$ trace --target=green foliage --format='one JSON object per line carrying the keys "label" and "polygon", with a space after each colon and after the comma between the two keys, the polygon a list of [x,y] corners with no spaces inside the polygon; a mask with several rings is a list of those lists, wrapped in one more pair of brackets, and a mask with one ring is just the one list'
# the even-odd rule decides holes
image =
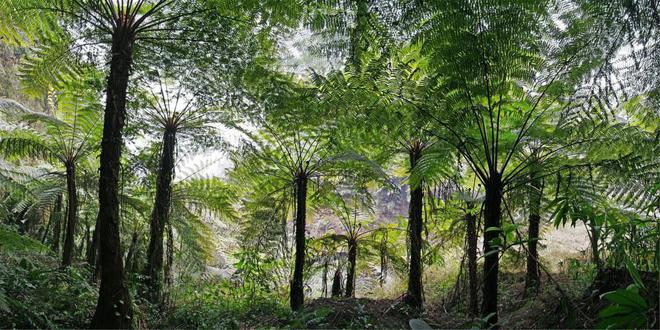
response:
{"label": "green foliage", "polygon": [[320,328],[329,326],[328,322],[327,317],[335,311],[330,307],[326,307],[310,311],[305,311],[294,313],[293,314],[289,323],[289,327],[294,328]]}
{"label": "green foliage", "polygon": [[7,328],[86,328],[96,303],[98,293],[96,287],[89,282],[90,272],[84,268],[70,267],[66,269],[58,269],[58,259],[31,252],[8,252],[0,249],[0,327]]}
{"label": "green foliage", "polygon": [[601,299],[605,299],[612,304],[598,313],[599,319],[598,328],[605,329],[613,328],[618,329],[624,328],[629,329],[644,327],[647,325],[647,321],[648,305],[644,299],[639,293],[640,287],[636,284],[632,284],[626,288],[613,291],[601,295]]}
{"label": "green foliage", "polygon": [[18,234],[14,231],[4,226],[0,225],[0,253],[20,252],[35,253],[45,253],[49,251],[49,248],[37,241],[28,237]]}
{"label": "green foliage", "polygon": [[625,288],[620,289],[602,294],[600,298],[608,301],[610,305],[601,310],[598,314],[599,321],[597,327],[601,329],[633,329],[654,326],[648,322],[653,319],[649,317],[653,310],[639,291],[647,290],[636,267],[628,260],[627,268],[634,283]]}
{"label": "green foliage", "polygon": [[227,279],[197,279],[187,278],[181,280],[180,284],[171,295],[177,303],[176,310],[168,315],[163,326],[168,327],[193,327],[205,329],[222,328],[236,329],[250,327],[278,326],[282,320],[286,320],[289,314],[288,309],[272,297],[259,295],[247,300],[244,290]]}
{"label": "green foliage", "polygon": [[[358,329],[368,329],[377,328],[377,320],[372,319],[374,315],[367,313],[364,305],[357,300],[348,310],[339,310],[331,306],[326,306],[310,309],[304,309],[301,311],[292,313],[288,321],[288,327],[293,329],[304,328],[317,328],[324,329],[335,328]],[[344,317],[339,318],[340,315]]]}

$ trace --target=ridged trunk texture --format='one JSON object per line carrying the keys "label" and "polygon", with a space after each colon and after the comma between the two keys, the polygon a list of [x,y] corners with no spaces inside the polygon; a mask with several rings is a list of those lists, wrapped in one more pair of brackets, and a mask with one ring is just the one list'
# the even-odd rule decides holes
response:
{"label": "ridged trunk texture", "polygon": [[66,267],[71,265],[73,259],[77,216],[78,203],[77,196],[75,172],[75,167],[73,163],[67,163],[66,168],[67,194],[67,207],[68,211],[67,214],[66,231],[63,251],[62,266]]}
{"label": "ridged trunk texture", "polygon": [[530,174],[530,187],[531,189],[529,195],[529,211],[528,246],[527,266],[525,286],[527,290],[537,292],[539,288],[540,284],[538,257],[538,244],[540,225],[540,212],[543,186],[537,171],[532,171]]}
{"label": "ridged trunk texture", "polygon": [[342,277],[341,268],[337,267],[334,274],[333,279],[331,291],[331,296],[334,297],[338,297],[342,295]]}
{"label": "ridged trunk texture", "polygon": [[168,127],[165,131],[162,142],[162,148],[159,163],[159,171],[157,175],[156,192],[154,207],[151,214],[150,231],[150,239],[147,254],[147,261],[145,273],[147,277],[148,292],[147,297],[154,304],[162,304],[163,300],[163,295],[162,295],[164,279],[163,272],[163,252],[164,230],[168,220],[171,201],[171,183],[173,179],[174,171],[174,155],[176,140],[176,128],[172,128]]}
{"label": "ridged trunk texture", "polygon": [[99,213],[101,281],[97,306],[90,327],[95,328],[130,328],[132,324],[131,300],[125,282],[120,238],[119,189],[120,163],[122,144],[122,132],[125,122],[127,94],[127,90],[133,53],[134,36],[131,27],[119,26],[115,30],[112,36],[110,71],[107,82],[103,134],[101,145],[99,191]]}
{"label": "ridged trunk texture", "polygon": [[302,308],[304,301],[303,274],[305,258],[305,249],[306,239],[305,235],[306,217],[307,177],[300,173],[296,178],[296,219],[295,226],[295,259],[294,272],[290,290],[290,306],[292,310],[299,310]]}
{"label": "ridged trunk texture", "polygon": [[62,196],[58,195],[56,199],[53,211],[50,216],[51,216],[51,222],[53,222],[53,233],[52,248],[55,253],[59,255],[60,248],[60,244],[62,221]]}
{"label": "ridged trunk texture", "polygon": [[[408,278],[408,284],[406,300],[409,305],[415,308],[421,308],[423,304],[422,271],[422,262],[421,258],[422,242],[423,216],[423,191],[420,183],[420,185],[411,189],[409,208],[409,230],[408,234],[410,243],[410,264]],[[417,144],[411,150],[409,155],[410,159],[410,170],[414,169],[421,156],[421,146]]]}
{"label": "ridged trunk texture", "polygon": [[488,325],[495,325],[498,321],[498,290],[499,256],[498,247],[493,240],[500,238],[501,229],[493,230],[487,230],[490,228],[500,228],[501,218],[502,185],[500,173],[491,173],[489,180],[485,184],[486,194],[484,204],[484,276],[483,293],[482,318],[491,315],[488,319]]}
{"label": "ridged trunk texture", "polygon": [[355,279],[356,275],[355,273],[356,269],[357,249],[357,241],[353,239],[348,241],[348,266],[346,282],[346,288],[345,297],[355,297]]}
{"label": "ridged trunk texture", "polygon": [[[467,227],[466,233],[467,247],[468,270],[469,290],[468,309],[471,316],[474,317],[478,316],[478,295],[477,291],[478,286],[477,271],[477,239],[478,241],[476,226],[476,217],[469,211],[465,214],[465,219]],[[468,205],[469,210],[473,205]]]}
{"label": "ridged trunk texture", "polygon": [[173,283],[173,272],[174,250],[174,244],[173,229],[172,225],[168,220],[167,227],[167,232],[168,236],[166,244],[166,260],[164,270],[164,284],[165,289],[164,298],[164,304],[167,305],[170,303],[169,298],[169,291]]}

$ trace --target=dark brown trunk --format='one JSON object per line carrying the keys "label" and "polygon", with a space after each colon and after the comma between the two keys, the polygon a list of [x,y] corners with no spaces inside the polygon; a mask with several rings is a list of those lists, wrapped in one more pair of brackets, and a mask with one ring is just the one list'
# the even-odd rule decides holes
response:
{"label": "dark brown trunk", "polygon": [[488,319],[487,323],[494,327],[498,321],[498,287],[499,257],[500,239],[501,227],[500,229],[501,215],[502,187],[500,173],[492,173],[485,185],[486,195],[484,203],[484,275],[482,317]]}
{"label": "dark brown trunk", "polygon": [[328,294],[327,279],[329,265],[329,262],[326,257],[326,259],[323,265],[322,285],[322,290],[324,299],[325,297],[326,299]]}
{"label": "dark brown trunk", "polygon": [[41,242],[44,246],[49,233],[51,225],[52,225],[52,212],[51,215],[50,215],[43,233],[42,235]]}
{"label": "dark brown trunk", "polygon": [[134,35],[131,27],[121,25],[115,29],[112,38],[110,70],[107,83],[103,133],[100,158],[99,201],[100,256],[101,274],[101,281],[97,306],[90,327],[95,328],[132,328],[132,318],[131,301],[125,282],[120,237],[119,188],[120,163],[122,144],[122,131],[125,123],[127,91],[133,52]]}
{"label": "dark brown trunk", "polygon": [[538,292],[540,284],[540,277],[538,261],[538,245],[540,225],[540,211],[542,195],[542,183],[538,176],[538,172],[533,170],[530,174],[530,182],[529,207],[530,205],[529,214],[528,245],[527,265],[525,286],[527,291]]}
{"label": "dark brown trunk", "polygon": [[602,264],[600,258],[599,249],[600,231],[598,227],[597,229],[598,224],[596,222],[593,218],[589,220],[589,233],[590,243],[592,251],[592,261],[596,267],[599,273],[602,269]]}
{"label": "dark brown trunk", "polygon": [[[423,215],[423,192],[421,184],[416,187],[411,187],[409,210],[409,229],[410,253],[410,265],[408,277],[408,287],[406,300],[410,306],[417,308],[421,308],[423,304],[422,271],[422,261],[421,257],[422,243]],[[410,153],[410,170],[414,169],[421,156],[421,146],[417,144],[412,149]]]}
{"label": "dark brown trunk", "polygon": [[356,268],[357,250],[357,241],[353,239],[348,241],[348,266],[346,282],[346,288],[345,297],[354,297],[355,295],[354,289],[355,283],[355,279],[356,275],[355,272]]}
{"label": "dark brown trunk", "polygon": [[84,250],[84,260],[87,260],[88,255],[91,253],[92,246],[91,231],[89,223],[85,223],[85,234],[83,244],[81,244],[80,255]]}
{"label": "dark brown trunk", "polygon": [[159,171],[157,175],[156,192],[154,207],[151,214],[150,231],[150,239],[147,254],[147,263],[145,273],[147,277],[148,293],[148,299],[154,304],[162,304],[163,300],[162,294],[164,277],[163,276],[163,239],[165,226],[168,222],[169,211],[171,200],[171,184],[174,173],[174,155],[176,140],[176,127],[167,127],[163,136],[162,147],[159,163]]}
{"label": "dark brown trunk", "polygon": [[131,237],[131,240],[124,264],[126,274],[130,274],[134,272],[133,266],[135,262],[139,240],[138,232],[134,231]]}
{"label": "dark brown trunk", "polygon": [[387,257],[387,248],[388,232],[389,231],[385,230],[382,235],[379,249],[380,259],[380,268],[379,283],[382,288],[386,280],[388,267],[387,262],[388,262]]}
{"label": "dark brown trunk", "polygon": [[71,161],[66,164],[67,194],[67,218],[66,231],[63,251],[62,266],[66,267],[71,265],[73,258],[77,217],[77,211],[78,205],[76,187],[75,170],[75,166]]}
{"label": "dark brown trunk", "polygon": [[96,264],[97,255],[99,242],[99,217],[97,216],[94,229],[91,240],[91,245],[87,255],[87,263],[92,266],[95,266]]}
{"label": "dark brown trunk", "polygon": [[53,210],[51,214],[51,222],[53,222],[53,233],[52,248],[55,253],[59,255],[60,247],[60,241],[62,222],[62,195],[58,195],[56,199],[55,204]]}
{"label": "dark brown trunk", "polygon": [[173,273],[174,251],[174,244],[173,229],[171,225],[168,220],[167,227],[167,231],[168,235],[166,247],[166,261],[164,271],[165,287],[164,300],[165,304],[169,304],[169,290],[171,289],[173,282]]}
{"label": "dark brown trunk", "polygon": [[100,249],[100,241],[99,234],[100,236],[99,223],[99,217],[97,216],[94,232],[93,242],[91,255],[88,260],[88,261],[93,268],[92,278],[90,279],[92,283],[98,283],[100,276],[101,269],[99,247]]}
{"label": "dark brown trunk", "polygon": [[337,267],[337,268],[334,274],[333,279],[331,291],[331,296],[334,297],[338,297],[342,295],[342,278],[341,267]]}
{"label": "dark brown trunk", "polygon": [[465,216],[465,220],[467,225],[466,235],[467,245],[468,273],[469,287],[469,292],[468,309],[471,316],[474,317],[478,316],[478,295],[477,290],[478,286],[477,271],[477,241],[476,218],[469,209],[474,205],[468,204],[468,210]]}
{"label": "dark brown trunk", "polygon": [[290,306],[292,310],[299,310],[302,308],[304,300],[303,275],[305,256],[305,245],[306,208],[307,186],[307,177],[303,174],[298,174],[296,178],[296,217],[295,240],[295,257],[294,272],[290,290]]}

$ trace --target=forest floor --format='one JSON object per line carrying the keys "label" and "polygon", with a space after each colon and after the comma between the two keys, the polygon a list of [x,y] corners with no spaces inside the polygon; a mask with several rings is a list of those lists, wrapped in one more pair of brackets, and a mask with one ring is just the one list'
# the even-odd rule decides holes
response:
{"label": "forest floor", "polygon": [[[591,328],[595,326],[598,312],[606,303],[599,299],[600,294],[626,285],[630,281],[625,272],[608,270],[604,276],[592,282],[575,274],[559,273],[551,275],[552,279],[544,274],[542,290],[534,295],[524,296],[524,273],[501,273],[499,310],[501,327],[509,329],[582,328]],[[399,299],[335,298],[318,298],[307,303],[297,323],[280,324],[270,323],[273,327],[334,328],[343,328],[410,329],[409,321],[414,318],[422,319],[433,328],[475,328],[480,326],[480,320],[468,318],[463,301],[448,299],[427,302],[425,311],[416,313],[411,310]],[[656,277],[647,279],[648,284],[658,281]]]}
{"label": "forest floor", "polygon": [[[425,289],[427,293],[425,310],[421,313],[411,310],[400,297],[395,299],[349,298],[327,298],[309,299],[302,312],[291,313],[286,303],[277,297],[256,297],[250,300],[233,296],[218,279],[195,282],[190,291],[182,291],[169,311],[158,313],[140,309],[136,310],[140,328],[239,328],[243,329],[262,328],[292,328],[409,329],[410,319],[421,319],[434,328],[475,328],[480,326],[479,320],[468,317],[464,300],[466,295],[464,282],[457,290],[452,280],[446,287],[427,285]],[[0,320],[0,328],[82,328],[87,327],[97,300],[97,288],[88,281],[92,273],[85,267],[58,268],[59,260],[48,253],[49,249],[38,242],[0,228]],[[626,269],[605,269],[597,275],[589,263],[579,259],[567,258],[549,277],[543,273],[541,290],[537,294],[524,296],[524,272],[502,270],[500,274],[499,297],[500,324],[502,328],[524,329],[535,328],[591,328],[595,326],[598,313],[607,303],[599,297],[602,293],[625,287],[633,281]],[[658,298],[658,273],[640,272],[648,292],[645,300],[652,302]],[[652,320],[660,320],[656,304],[656,310]]]}
{"label": "forest floor", "polygon": [[[479,326],[479,320],[468,317],[463,301],[448,298],[444,300],[427,302],[425,310],[421,313],[412,311],[399,299],[335,298],[319,298],[306,304],[303,314],[315,316],[316,320],[309,316],[305,326],[313,328],[379,328],[410,329],[409,320],[415,318],[422,319],[434,328],[470,328]],[[500,322],[503,328],[553,328],[562,327],[579,328],[593,324],[593,320],[589,319],[582,315],[573,315],[576,309],[569,307],[571,303],[584,305],[581,301],[568,302],[544,276],[546,287],[533,297],[524,297],[524,274],[503,273],[501,277],[500,292]],[[554,280],[566,287],[575,286],[574,281],[566,274],[553,274]],[[575,300],[574,296],[569,298]]]}

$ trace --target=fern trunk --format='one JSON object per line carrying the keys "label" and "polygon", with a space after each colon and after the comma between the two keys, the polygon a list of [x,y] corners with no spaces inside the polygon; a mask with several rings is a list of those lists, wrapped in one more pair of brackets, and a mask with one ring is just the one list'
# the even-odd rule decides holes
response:
{"label": "fern trunk", "polygon": [[600,231],[598,227],[599,225],[593,217],[588,220],[589,224],[589,232],[590,244],[592,251],[592,261],[596,267],[598,272],[602,272],[602,262],[600,258],[599,244],[600,238]]}
{"label": "fern trunk", "polygon": [[[423,304],[422,271],[422,261],[421,257],[422,243],[423,215],[423,191],[421,185],[411,188],[409,208],[409,228],[408,233],[410,244],[410,264],[408,276],[408,284],[406,301],[412,307],[417,308],[421,308]],[[416,143],[409,153],[410,159],[410,170],[414,169],[421,156],[421,147],[419,143]]]}
{"label": "fern trunk", "polygon": [[63,250],[62,265],[64,267],[70,266],[72,263],[75,245],[75,234],[77,222],[77,214],[78,204],[76,187],[75,166],[72,162],[66,163],[67,200],[67,211],[66,232]]}
{"label": "fern trunk", "polygon": [[327,259],[325,259],[323,264],[322,281],[322,287],[323,297],[327,299],[328,293],[328,288],[327,283],[328,285],[327,279],[329,267],[329,263]]}
{"label": "fern trunk", "polygon": [[346,282],[346,288],[345,297],[355,297],[355,279],[356,275],[355,273],[356,269],[357,249],[357,242],[354,238],[348,241],[348,268]]}
{"label": "fern trunk", "polygon": [[501,231],[500,227],[501,223],[501,211],[502,193],[503,189],[500,174],[496,172],[490,174],[489,180],[485,184],[486,195],[484,205],[484,284],[482,290],[483,294],[482,315],[484,318],[488,317],[487,323],[493,327],[498,321],[498,286],[499,264],[499,240]]}
{"label": "fern trunk", "polygon": [[137,251],[139,240],[138,231],[134,230],[131,237],[131,240],[124,264],[125,270],[127,274],[133,273],[135,270],[134,265],[136,264],[135,259],[136,259]]}
{"label": "fern trunk", "polygon": [[56,199],[54,207],[52,212],[50,216],[51,220],[49,221],[53,222],[53,232],[52,249],[56,255],[60,253],[60,242],[62,222],[62,195],[58,195]]}
{"label": "fern trunk", "polygon": [[[474,317],[478,316],[478,295],[477,291],[478,286],[477,271],[477,239],[478,241],[476,226],[476,217],[469,211],[465,214],[465,219],[467,226],[466,234],[467,246],[468,272],[469,290],[468,310],[471,316]],[[470,209],[473,205],[468,204],[468,209]]]}
{"label": "fern trunk", "polygon": [[296,178],[296,217],[295,240],[295,261],[293,278],[290,290],[290,306],[292,310],[299,310],[302,308],[304,300],[303,275],[305,256],[305,244],[306,208],[307,186],[308,178],[303,174],[299,174]]}
{"label": "fern trunk", "polygon": [[[87,260],[87,256],[91,253],[92,245],[92,235],[90,226],[88,222],[86,223],[85,224],[85,234],[83,243],[81,244],[81,248],[80,252],[81,256],[85,260]],[[84,256],[83,254],[84,251]]]}
{"label": "fern trunk", "polygon": [[132,324],[131,300],[126,286],[121,249],[120,233],[119,194],[119,182],[122,141],[122,132],[125,122],[127,94],[127,90],[133,53],[134,35],[131,26],[119,25],[115,30],[112,36],[110,71],[107,82],[103,134],[100,159],[99,200],[99,216],[101,281],[96,309],[90,325],[93,328],[130,328]]}
{"label": "fern trunk", "polygon": [[173,229],[171,224],[168,220],[167,227],[167,232],[168,236],[166,246],[166,260],[164,272],[164,277],[165,287],[166,291],[164,295],[164,302],[167,306],[170,302],[169,291],[171,289],[173,282],[173,273],[174,251],[174,242]]}
{"label": "fern trunk", "polygon": [[538,176],[537,171],[532,171],[530,175],[531,179],[530,183],[531,189],[529,196],[530,209],[529,210],[528,249],[526,276],[525,289],[535,292],[538,291],[540,284],[538,257],[538,245],[540,225],[540,213],[542,194],[542,183]]}
{"label": "fern trunk", "polygon": [[331,291],[331,296],[334,297],[338,297],[342,295],[342,277],[341,268],[337,267],[334,274],[333,279]]}
{"label": "fern trunk", "polygon": [[88,265],[95,266],[96,264],[98,250],[99,240],[99,220],[98,216],[97,216],[93,233],[92,234],[90,249],[88,251],[87,257],[86,257]]}
{"label": "fern trunk", "polygon": [[159,162],[159,171],[157,177],[156,194],[154,206],[151,216],[150,229],[150,240],[147,253],[147,263],[145,274],[147,276],[148,292],[148,299],[155,304],[160,304],[164,301],[162,293],[164,280],[163,273],[163,252],[164,230],[168,220],[171,201],[171,184],[174,174],[174,154],[176,142],[176,128],[172,127],[167,127],[164,134],[161,155]]}

